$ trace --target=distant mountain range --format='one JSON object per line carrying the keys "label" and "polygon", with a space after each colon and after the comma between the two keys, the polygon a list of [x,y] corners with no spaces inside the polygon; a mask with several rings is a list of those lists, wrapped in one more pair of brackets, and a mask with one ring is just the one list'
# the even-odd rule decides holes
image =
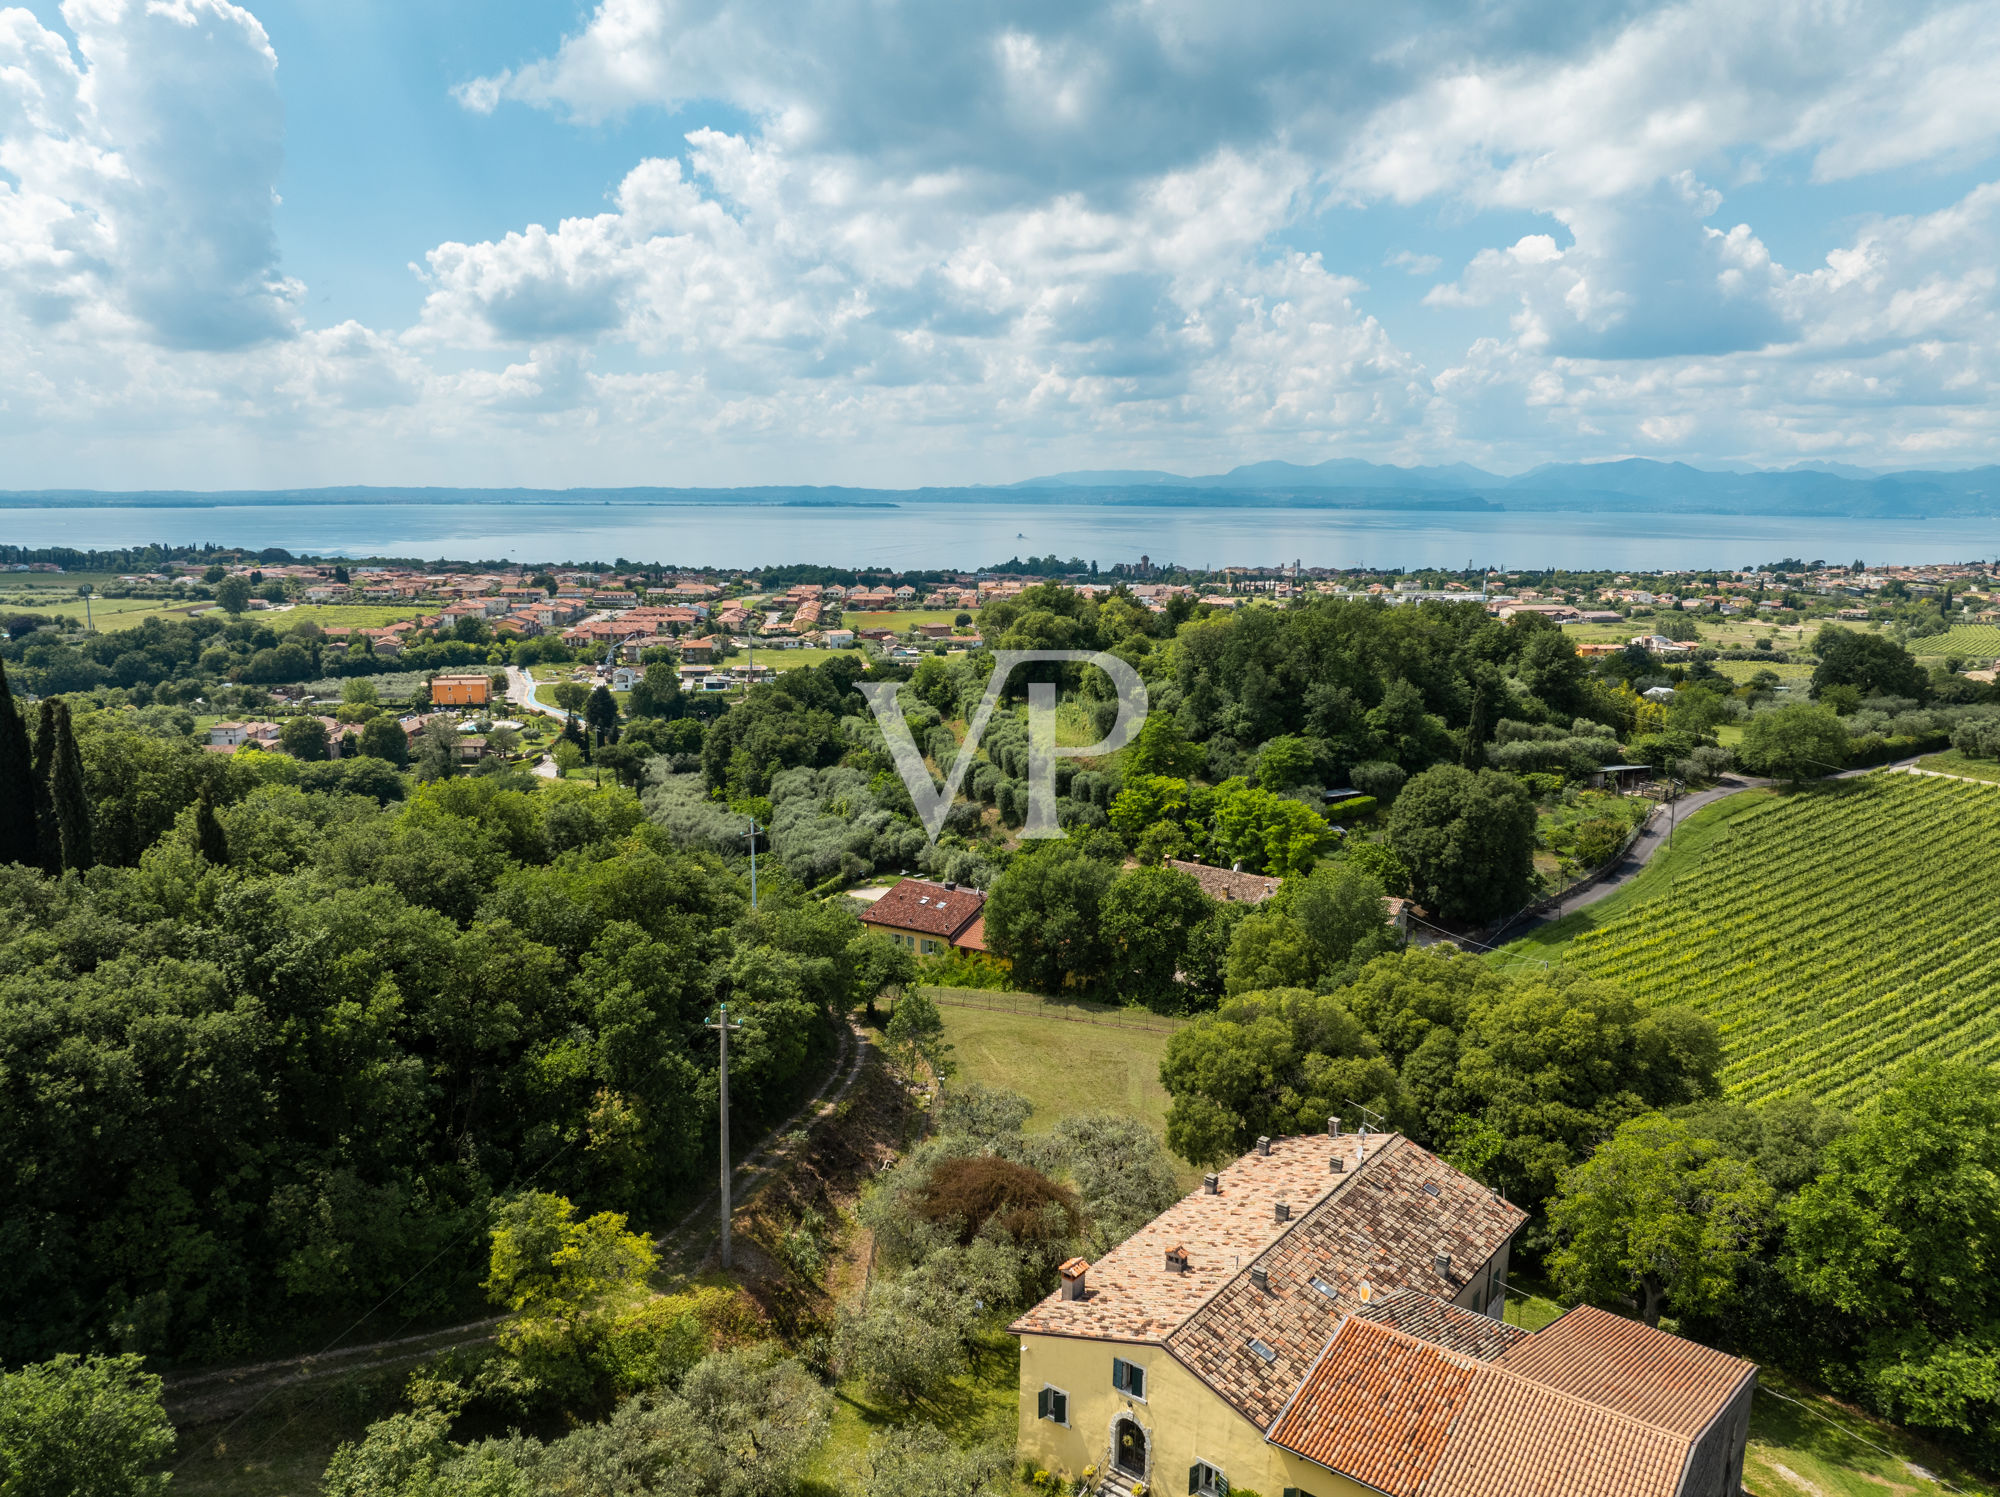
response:
{"label": "distant mountain range", "polygon": [[1636,458],[1608,462],[1547,464],[1510,478],[1463,464],[1405,467],[1339,458],[1308,466],[1273,460],[1245,465],[1220,474],[1187,476],[1156,470],[1100,470],[1058,473],[1006,485],[890,489],[830,487],[510,489],[347,486],[297,490],[116,492],[87,490],[0,491],[0,507],[198,507],[281,504],[521,504],[881,506],[1002,502],[1020,504],[1465,511],[1470,510],[1748,514],[1874,518],[2000,517],[2000,465],[1965,470],[1876,472],[1833,463],[1799,463],[1782,470],[1716,470]]}
{"label": "distant mountain range", "polygon": [[1608,462],[1544,464],[1516,477],[1493,474],[1464,463],[1406,468],[1338,458],[1307,466],[1272,460],[1241,466],[1224,473],[1191,477],[1156,471],[1107,470],[1060,473],[1021,481],[1009,489],[1024,493],[1064,492],[1072,503],[1083,492],[1122,497],[1144,494],[1153,504],[1201,495],[1210,503],[1357,505],[1354,496],[1367,495],[1367,508],[1433,508],[1454,500],[1480,502],[1475,506],[1534,511],[1634,511],[1734,514],[1755,513],[1897,518],[2000,515],[2000,465],[1957,471],[1912,470],[1880,473],[1843,464],[1799,463],[1782,470],[1712,471],[1681,463],[1634,458]]}

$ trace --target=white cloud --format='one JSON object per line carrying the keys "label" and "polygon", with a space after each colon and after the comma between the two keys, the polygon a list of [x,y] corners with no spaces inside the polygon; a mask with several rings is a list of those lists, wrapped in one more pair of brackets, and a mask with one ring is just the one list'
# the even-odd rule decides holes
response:
{"label": "white cloud", "polygon": [[218,0],[68,0],[62,9],[81,57],[23,10],[0,11],[0,166],[15,182],[0,181],[0,221],[7,229],[0,267],[22,314],[40,326],[101,338],[127,332],[170,346],[199,349],[236,347],[290,334],[297,288],[278,273],[271,198],[282,155],[282,112],[275,81],[276,60],[260,23],[246,10]]}
{"label": "white cloud", "polygon": [[[271,234],[283,130],[277,58],[254,15],[224,0],[65,0],[72,45],[19,9],[0,14],[0,452],[74,448],[257,454],[286,483],[406,461],[443,480],[956,481],[1004,476],[1049,451],[1065,466],[1331,455],[1518,463],[1612,451],[1755,459],[1996,457],[1995,188],[1931,214],[1863,221],[1819,265],[1780,265],[1768,245],[1792,241],[1729,200],[1737,185],[1776,169],[1828,181],[1977,163],[2000,143],[2000,0],[1904,6],[1529,1],[1448,11],[1207,0],[883,6],[871,0],[607,0],[547,57],[456,91],[469,112],[535,106],[560,130],[636,111],[681,110],[686,152],[632,163],[609,203],[577,201],[574,216],[436,244],[422,259],[423,310],[410,328],[307,327]],[[1475,253],[1451,238],[1454,275],[1425,298],[1481,332],[1429,369],[1408,351],[1409,282],[1385,276],[1403,310],[1368,316],[1359,283],[1291,246],[1335,206],[1400,216],[1383,268],[1433,278],[1445,262],[1414,221],[1461,224],[1500,209],[1516,227]],[[712,102],[729,106],[732,129],[705,128]]]}

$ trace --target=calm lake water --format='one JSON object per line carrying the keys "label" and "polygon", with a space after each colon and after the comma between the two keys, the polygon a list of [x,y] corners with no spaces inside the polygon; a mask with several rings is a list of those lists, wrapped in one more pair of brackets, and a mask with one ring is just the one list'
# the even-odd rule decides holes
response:
{"label": "calm lake water", "polygon": [[1895,520],[1526,512],[1436,512],[980,502],[821,506],[744,503],[306,503],[170,507],[0,508],[0,542],[28,546],[67,545],[85,549],[159,542],[285,548],[300,553],[551,562],[625,559],[670,565],[742,567],[799,562],[846,566],[977,567],[1050,551],[1107,565],[1140,557],[1195,566],[1303,561],[1309,566],[1443,566],[1675,568],[1737,567],[1787,557],[1890,564],[2000,556],[2000,519]]}

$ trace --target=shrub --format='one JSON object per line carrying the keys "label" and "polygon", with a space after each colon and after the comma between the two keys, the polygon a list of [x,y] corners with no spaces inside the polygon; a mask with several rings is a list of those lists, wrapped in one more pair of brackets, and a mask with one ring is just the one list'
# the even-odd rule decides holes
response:
{"label": "shrub", "polygon": [[991,1221],[997,1221],[1015,1240],[1026,1243],[1072,1238],[1081,1225],[1074,1193],[1031,1168],[999,1157],[987,1156],[943,1160],[933,1167],[928,1182],[916,1201],[916,1209],[926,1220],[941,1226],[955,1224],[960,1245],[968,1244]]}

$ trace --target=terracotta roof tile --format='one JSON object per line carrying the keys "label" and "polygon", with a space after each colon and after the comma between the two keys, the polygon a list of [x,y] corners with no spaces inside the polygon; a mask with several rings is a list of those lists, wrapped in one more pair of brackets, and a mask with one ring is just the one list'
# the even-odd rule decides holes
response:
{"label": "terracotta roof tile", "polygon": [[[1526,1219],[1526,1215],[1398,1135],[1305,1136],[1272,1140],[1269,1155],[1248,1154],[1219,1174],[1219,1195],[1194,1192],[1107,1254],[1091,1270],[1084,1300],[1046,1299],[1015,1321],[1013,1331],[1161,1344],[1261,1428],[1277,1414],[1343,1316],[1363,1307],[1362,1284],[1371,1297],[1408,1287],[1444,1297],[1455,1295]],[[1188,1251],[1185,1274],[1165,1268],[1166,1250],[1178,1246]],[[1452,1254],[1452,1275],[1438,1274],[1433,1258]],[[1250,1348],[1254,1338],[1276,1353],[1268,1362]],[[1275,1205],[1289,1206],[1288,1220],[1277,1220]]]}
{"label": "terracotta roof tile", "polygon": [[1472,1385],[1475,1362],[1354,1316],[1345,1322],[1269,1435],[1271,1442],[1395,1497],[1413,1497],[1440,1461],[1456,1415]]}
{"label": "terracotta roof tile", "polygon": [[1282,884],[1282,879],[1261,874],[1245,873],[1184,860],[1168,859],[1165,865],[1174,870],[1190,874],[1200,883],[1205,894],[1218,901],[1257,904],[1272,896]]}
{"label": "terracotta roof tile", "polygon": [[1356,1316],[1346,1320],[1270,1433],[1271,1442],[1396,1497],[1674,1497],[1693,1438],[1634,1419],[1515,1374]]}
{"label": "terracotta roof tile", "polygon": [[1686,1437],[1639,1422],[1487,1365],[1478,1367],[1441,1458],[1420,1490],[1420,1497],[1675,1497],[1691,1441]]}
{"label": "terracotta roof tile", "polygon": [[1427,1342],[1481,1361],[1491,1361],[1530,1335],[1528,1331],[1485,1314],[1450,1304],[1416,1290],[1403,1290],[1375,1300],[1356,1313],[1356,1319],[1385,1325]]}
{"label": "terracotta roof tile", "polygon": [[985,897],[980,891],[964,886],[949,890],[945,884],[922,879],[904,878],[858,916],[863,922],[928,933],[951,939],[982,914]]}
{"label": "terracotta roof tile", "polygon": [[[1112,1340],[1161,1342],[1300,1218],[1305,1206],[1327,1189],[1329,1155],[1338,1149],[1352,1170],[1360,1140],[1305,1137],[1272,1141],[1270,1155],[1248,1154],[1218,1173],[1219,1194],[1191,1193],[1102,1257],[1090,1270],[1085,1299],[1067,1302],[1053,1295],[1024,1313],[1010,1328],[1016,1333],[1056,1334]],[[1185,1247],[1189,1264],[1185,1273],[1169,1272],[1163,1263],[1167,1248]],[[1275,1221],[1274,1204],[1281,1199],[1297,1206],[1289,1223]]]}
{"label": "terracotta roof tile", "polygon": [[1570,1311],[1499,1358],[1499,1365],[1524,1377],[1645,1422],[1692,1437],[1699,1434],[1755,1370],[1754,1364],[1593,1307],[1583,1306]]}
{"label": "terracotta roof tile", "polygon": [[[1386,1294],[1409,1288],[1443,1300],[1457,1296],[1527,1218],[1525,1214],[1415,1144],[1394,1134],[1368,1137],[1366,1164],[1350,1159],[1345,1174],[1320,1176],[1321,1197],[1306,1211],[1295,1210],[1296,1225],[1255,1261],[1266,1277],[1260,1289],[1245,1269],[1168,1339],[1168,1349],[1260,1427],[1276,1415],[1340,1320]],[[1283,1141],[1290,1146],[1312,1143],[1324,1162],[1330,1145],[1361,1142],[1320,1138]],[[1245,1348],[1254,1336],[1279,1353],[1268,1363]],[[1440,1272],[1438,1257],[1447,1255],[1450,1267]]]}

